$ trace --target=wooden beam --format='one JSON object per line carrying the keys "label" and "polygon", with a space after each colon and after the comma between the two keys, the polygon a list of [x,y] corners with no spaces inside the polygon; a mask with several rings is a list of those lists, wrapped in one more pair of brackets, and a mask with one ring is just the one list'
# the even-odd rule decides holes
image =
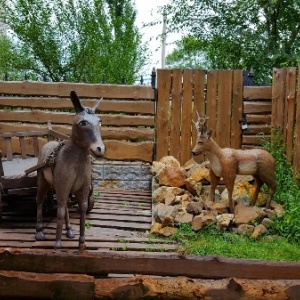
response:
{"label": "wooden beam", "polygon": [[102,252],[94,253],[78,253],[78,251],[69,251],[65,249],[61,251],[47,250],[39,250],[5,249],[0,249],[0,270],[22,271],[44,273],[87,273],[92,275],[96,275],[112,273],[123,274],[143,274],[165,276],[185,276],[193,278],[223,278],[234,277],[252,279],[300,279],[300,262],[286,262],[264,261],[242,259],[228,258],[213,256],[188,256],[173,254],[169,254],[125,253]]}

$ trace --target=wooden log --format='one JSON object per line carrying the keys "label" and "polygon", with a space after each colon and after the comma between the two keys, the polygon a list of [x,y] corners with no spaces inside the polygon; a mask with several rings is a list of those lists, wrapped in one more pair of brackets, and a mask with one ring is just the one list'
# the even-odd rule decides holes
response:
{"label": "wooden log", "polygon": [[8,271],[0,271],[0,297],[14,297],[14,299],[18,297],[22,298],[41,299],[94,299],[94,289],[95,291],[94,277],[81,274],[46,274],[26,272]]}
{"label": "wooden log", "polygon": [[243,98],[246,100],[260,100],[264,99],[267,100],[267,99],[271,100],[272,98],[272,87],[270,86],[245,86],[244,89],[243,94]]}
{"label": "wooden log", "polygon": [[[40,97],[16,97],[2,96],[0,99],[0,107],[21,108],[19,107],[26,108],[37,110],[37,109],[46,110],[60,110],[58,111],[70,110],[70,112],[74,112],[74,108],[70,99],[66,98]],[[154,110],[154,101],[136,100],[117,100],[113,99],[111,100],[103,100],[99,106],[97,110],[99,112],[137,114],[148,114],[153,115],[155,111]],[[97,100],[86,100],[81,100],[82,105],[87,107],[91,107],[96,106]]]}
{"label": "wooden log", "polygon": [[154,99],[154,88],[147,86],[139,86],[137,85],[133,86],[123,85],[101,84],[72,83],[60,82],[33,82],[29,81],[19,82],[0,81],[0,89],[2,94],[14,95],[43,96],[47,96],[70,97],[70,91],[73,90],[78,94],[80,98],[102,98],[100,97],[109,98],[132,99]]}
{"label": "wooden log", "polygon": [[261,101],[257,102],[249,101],[245,101],[243,102],[244,108],[244,114],[270,114],[272,110],[272,105],[271,101]]}
{"label": "wooden log", "polygon": [[[53,123],[58,124],[71,125],[73,124],[74,116],[73,114],[60,112],[47,112],[38,110],[28,111],[18,111],[0,111],[0,120],[6,122],[24,122],[31,123],[46,124],[49,120]],[[133,116],[117,114],[116,115],[110,114],[100,114],[99,117],[101,118],[103,126],[147,126],[154,127],[154,116],[146,116],[148,115],[140,116],[137,115]]]}
{"label": "wooden log", "polygon": [[215,256],[186,256],[175,254],[171,254],[135,253],[111,253],[113,252],[78,253],[78,251],[58,250],[25,250],[19,249],[15,250],[6,248],[7,249],[0,249],[0,270],[22,271],[44,273],[80,273],[84,272],[92,275],[113,273],[118,274],[140,274],[164,276],[185,276],[193,278],[223,278],[234,277],[250,279],[270,279],[275,280],[280,279],[293,280],[300,279],[300,262],[287,262],[265,261],[241,259],[219,257]]}
{"label": "wooden log", "polygon": [[250,280],[235,278],[229,278],[216,280],[206,279],[176,278],[158,278],[142,276],[127,278],[119,278],[95,279],[95,299],[99,300],[104,299],[187,299],[191,300],[202,299],[218,300],[223,299],[239,299],[256,300],[260,299],[269,300],[297,299],[300,292],[300,280],[294,280],[285,281],[281,280]]}

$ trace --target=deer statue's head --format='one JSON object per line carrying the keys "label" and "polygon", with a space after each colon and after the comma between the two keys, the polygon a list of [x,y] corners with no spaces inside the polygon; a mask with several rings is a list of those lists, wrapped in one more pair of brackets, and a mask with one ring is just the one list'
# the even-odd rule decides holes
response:
{"label": "deer statue's head", "polygon": [[91,155],[96,157],[100,157],[104,155],[105,151],[105,147],[102,140],[100,132],[101,120],[96,116],[95,112],[102,99],[98,101],[94,107],[92,108],[83,107],[75,91],[71,91],[70,95],[76,114],[74,119],[74,123],[72,129],[71,140],[80,148],[85,148],[89,149]]}
{"label": "deer statue's head", "polygon": [[200,117],[197,111],[198,120],[193,122],[196,128],[197,132],[197,138],[196,143],[192,151],[192,154],[195,156],[200,154],[206,151],[207,142],[208,142],[211,136],[212,131],[210,129],[209,132],[207,126],[206,122],[208,118],[208,117],[204,116]]}

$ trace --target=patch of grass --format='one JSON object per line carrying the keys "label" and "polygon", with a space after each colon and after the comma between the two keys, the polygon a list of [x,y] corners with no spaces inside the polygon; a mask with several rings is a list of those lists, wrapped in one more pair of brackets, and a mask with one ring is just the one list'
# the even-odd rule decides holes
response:
{"label": "patch of grass", "polygon": [[177,233],[173,237],[177,242],[183,246],[186,254],[196,255],[200,256],[215,255],[226,257],[249,259],[269,260],[280,261],[300,261],[300,251],[298,243],[293,243],[284,238],[276,237],[269,239],[266,236],[257,241],[253,240],[248,237],[239,235],[232,232],[223,232],[218,230],[213,226],[208,226],[197,233],[192,230],[190,225],[181,225]]}
{"label": "patch of grass", "polygon": [[85,221],[85,228],[89,229],[90,228],[92,227],[91,223],[87,221],[86,223]]}

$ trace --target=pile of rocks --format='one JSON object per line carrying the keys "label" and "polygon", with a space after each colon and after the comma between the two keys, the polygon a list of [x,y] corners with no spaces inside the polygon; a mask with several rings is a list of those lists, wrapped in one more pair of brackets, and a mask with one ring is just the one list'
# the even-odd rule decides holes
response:
{"label": "pile of rocks", "polygon": [[233,195],[235,206],[234,214],[229,213],[229,205],[227,189],[221,185],[217,187],[215,201],[209,201],[209,194],[210,190],[209,163],[206,162],[199,164],[192,159],[183,166],[172,156],[167,156],[158,161],[154,161],[151,168],[153,176],[152,192],[153,204],[153,222],[151,233],[167,236],[175,234],[180,224],[190,224],[194,231],[199,231],[205,226],[213,224],[220,230],[230,230],[257,239],[271,226],[274,218],[278,218],[283,216],[285,212],[281,205],[272,200],[270,210],[264,207],[268,196],[262,192],[259,194],[257,203],[255,207],[250,207],[249,204],[255,190],[254,182],[252,176],[239,176],[236,180]]}

